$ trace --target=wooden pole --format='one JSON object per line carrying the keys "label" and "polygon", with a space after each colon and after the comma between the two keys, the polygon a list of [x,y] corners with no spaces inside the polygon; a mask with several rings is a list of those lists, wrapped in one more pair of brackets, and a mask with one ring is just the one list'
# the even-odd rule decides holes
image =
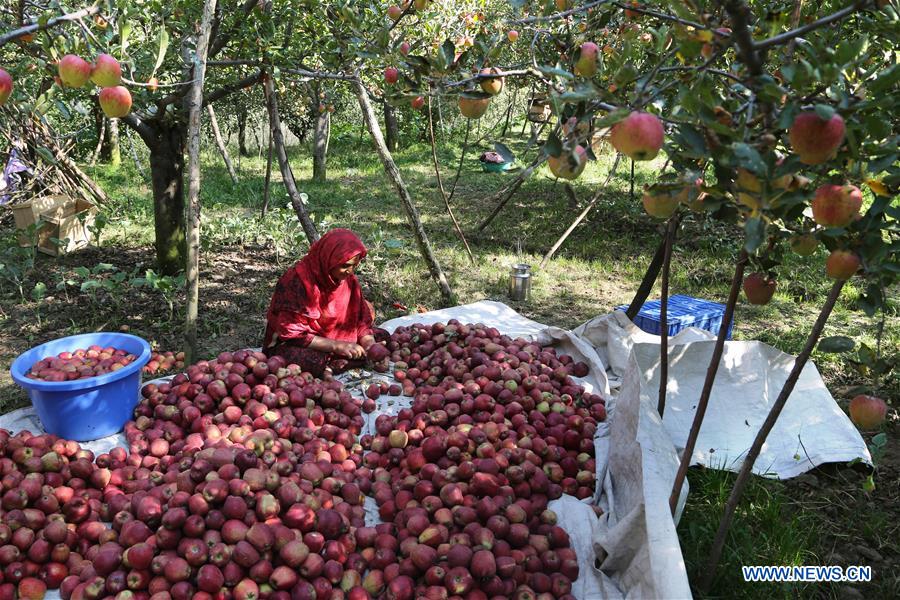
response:
{"label": "wooden pole", "polygon": [[846,281],[839,280],[834,283],[802,350],[795,360],[791,371],[745,457],[722,516],[705,569],[701,589],[705,592],[711,585],[722,551],[727,534],[746,485],[752,473],[752,469],[768,436],[777,420],[796,384],[802,371],[818,341]]}
{"label": "wooden pole", "polygon": [[273,139],[270,131],[269,136],[267,156],[266,174],[265,176],[263,200],[262,211],[262,217],[266,216],[268,209],[270,197],[270,189],[272,165],[273,153]]}
{"label": "wooden pole", "polygon": [[238,179],[233,164],[228,153],[227,147],[222,137],[218,124],[215,112],[213,108],[212,104],[208,104],[207,110],[215,142],[225,164],[230,177],[233,183],[237,185]]}
{"label": "wooden pole", "polygon": [[667,307],[669,295],[669,280],[671,259],[678,221],[674,214],[668,221],[666,225],[664,258],[662,268],[660,319],[661,328],[660,337],[660,379],[657,411],[662,419],[665,409],[668,377],[668,330]]}
{"label": "wooden pole", "polygon": [[357,79],[355,85],[357,98],[367,127],[372,138],[386,174],[395,188],[405,209],[422,256],[427,265],[432,277],[438,285],[443,301],[450,306],[454,301],[454,295],[444,274],[433,252],[417,210],[406,186],[402,179],[400,172],[387,148],[376,116],[373,109],[366,89],[362,82]]}
{"label": "wooden pole", "polygon": [[732,320],[737,299],[742,283],[744,270],[748,260],[748,254],[746,250],[742,249],[737,261],[725,312],[715,345],[689,434],[669,499],[671,514],[675,514],[677,503],[704,417],[720,362],[729,325]]}
{"label": "wooden pole", "polygon": [[604,183],[598,190],[588,204],[573,222],[548,251],[543,258],[539,268],[543,269],[546,264],[550,260],[572,232],[585,218],[602,196],[603,191],[609,183],[614,174],[619,162],[620,157],[618,154]]}
{"label": "wooden pole", "polygon": [[194,61],[193,83],[186,101],[189,114],[188,123],[188,199],[186,208],[187,240],[186,293],[187,299],[185,328],[186,360],[189,364],[197,358],[197,326],[199,299],[199,257],[200,207],[200,122],[203,98],[203,83],[205,78],[206,62],[209,44],[209,34],[217,0],[205,0],[201,20]]}
{"label": "wooden pole", "polygon": [[320,237],[303,203],[294,178],[286,153],[277,102],[276,92],[271,74],[267,74],[264,87],[270,123],[270,132],[281,172],[292,206],[300,221],[302,227],[310,244],[314,243]]}
{"label": "wooden pole", "polygon": [[475,264],[474,257],[463,232],[454,214],[446,192],[444,189],[436,152],[436,148],[433,125],[433,117],[431,107],[431,98],[429,95],[428,102],[428,129],[434,167],[439,190],[447,211],[450,217],[458,236],[462,242],[472,265]]}

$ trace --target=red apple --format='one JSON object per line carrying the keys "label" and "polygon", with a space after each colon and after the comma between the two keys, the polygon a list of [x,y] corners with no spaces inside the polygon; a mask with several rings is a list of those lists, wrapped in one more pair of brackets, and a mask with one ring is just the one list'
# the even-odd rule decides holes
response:
{"label": "red apple", "polygon": [[829,227],[844,227],[850,224],[859,214],[863,199],[860,189],[852,185],[842,185],[827,184],[819,187],[816,191],[811,204],[814,219],[816,223]]}
{"label": "red apple", "polygon": [[4,105],[12,92],[13,86],[13,81],[10,75],[0,67],[0,106]]}
{"label": "red apple", "polygon": [[384,78],[387,84],[393,85],[398,81],[399,77],[399,72],[397,68],[393,67],[386,67],[384,70]]}
{"label": "red apple", "polygon": [[150,92],[154,92],[158,90],[159,85],[159,81],[157,77],[151,77],[147,82],[147,87]]}
{"label": "red apple", "polygon": [[401,17],[403,13],[403,9],[396,5],[391,5],[387,10],[387,14],[391,20],[396,21]]}
{"label": "red apple", "polygon": [[867,430],[872,430],[877,428],[885,421],[887,412],[887,405],[884,400],[874,396],[860,394],[852,399],[849,406],[849,410],[851,419],[860,429]]}
{"label": "red apple", "polygon": [[90,64],[79,56],[68,54],[60,60],[58,68],[58,73],[61,80],[65,86],[73,88],[79,88],[85,85],[90,78],[92,68]]}
{"label": "red apple", "polygon": [[845,134],[845,126],[843,118],[836,113],[827,121],[822,119],[813,111],[800,113],[795,119],[789,131],[789,140],[794,151],[803,163],[813,165],[824,163],[831,158],[843,142]]}
{"label": "red apple", "polygon": [[552,173],[557,177],[571,180],[577,178],[583,171],[587,163],[587,156],[586,151],[582,146],[577,145],[573,152],[564,152],[558,157],[550,156],[548,159],[548,165]]}
{"label": "red apple", "polygon": [[756,305],[764,305],[768,303],[773,296],[776,286],[776,281],[763,273],[755,272],[747,276],[743,282],[743,290],[749,302]]}
{"label": "red apple", "polygon": [[650,160],[656,157],[663,144],[664,138],[664,131],[662,123],[655,115],[636,111],[630,114],[624,119],[613,126],[610,135],[610,142],[616,150],[635,160]]}
{"label": "red apple", "polygon": [[132,104],[132,99],[128,90],[122,86],[115,86],[102,89],[99,96],[100,105],[105,115],[110,118],[120,118],[129,114]]}
{"label": "red apple", "polygon": [[467,118],[472,119],[477,119],[484,115],[490,103],[490,98],[471,98],[463,96],[459,96],[459,108],[462,115]]}
{"label": "red apple", "polygon": [[599,51],[599,47],[593,42],[586,42],[581,45],[579,57],[575,65],[575,73],[583,77],[589,78],[594,76],[597,71],[597,60]]}
{"label": "red apple", "polygon": [[[480,86],[483,91],[493,96],[499,94],[502,90],[504,82],[503,77],[499,77],[495,78],[486,78],[480,80]],[[500,72],[495,68],[485,68],[480,71],[480,75],[488,75]]]}
{"label": "red apple", "polygon": [[826,275],[830,278],[838,280],[845,280],[851,278],[859,269],[861,264],[860,258],[855,253],[845,250],[833,250],[826,260]]}
{"label": "red apple", "polygon": [[511,30],[507,32],[507,37],[510,42],[516,42],[519,36],[519,32],[516,30]]}
{"label": "red apple", "polygon": [[420,110],[425,104],[425,98],[422,96],[418,96],[413,98],[411,102],[411,107],[415,110]]}
{"label": "red apple", "polygon": [[96,57],[91,76],[91,81],[102,88],[118,86],[121,80],[121,68],[119,62],[113,57],[107,54],[101,54]]}
{"label": "red apple", "polygon": [[409,53],[410,49],[410,45],[408,42],[404,42],[400,45],[399,49],[401,54],[405,56]]}

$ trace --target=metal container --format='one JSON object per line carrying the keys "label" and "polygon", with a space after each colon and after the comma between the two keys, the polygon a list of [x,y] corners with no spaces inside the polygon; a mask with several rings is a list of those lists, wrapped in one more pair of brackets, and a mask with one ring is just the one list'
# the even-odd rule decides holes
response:
{"label": "metal container", "polygon": [[510,274],[509,293],[511,299],[517,301],[528,301],[530,298],[531,282],[531,269],[530,265],[524,264],[517,264],[512,266]]}

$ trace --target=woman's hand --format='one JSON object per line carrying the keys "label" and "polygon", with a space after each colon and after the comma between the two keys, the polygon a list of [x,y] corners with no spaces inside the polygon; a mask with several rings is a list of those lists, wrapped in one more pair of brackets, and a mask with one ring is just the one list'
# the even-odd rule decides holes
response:
{"label": "woman's hand", "polygon": [[361,345],[349,342],[339,342],[335,342],[332,352],[341,357],[349,359],[362,359],[365,355],[365,351]]}

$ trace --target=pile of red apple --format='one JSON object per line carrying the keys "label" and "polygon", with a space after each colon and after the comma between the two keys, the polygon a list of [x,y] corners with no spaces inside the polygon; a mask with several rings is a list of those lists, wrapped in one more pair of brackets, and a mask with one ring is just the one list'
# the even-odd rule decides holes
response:
{"label": "pile of red apple", "polygon": [[34,363],[26,374],[27,378],[53,382],[62,382],[95,377],[122,369],[136,359],[135,355],[122,349],[92,345],[88,348],[62,352],[55,356],[44,358]]}
{"label": "pile of red apple", "polygon": [[[571,598],[571,584],[578,574],[577,558],[548,503],[565,492],[586,498],[594,492],[593,434],[597,423],[606,417],[602,398],[585,392],[571,377],[586,375],[588,366],[526,341],[502,336],[492,328],[451,323],[398,329],[387,344],[374,346],[369,355],[381,368],[392,361],[396,383],[370,386],[365,397],[356,397],[334,379],[319,380],[279,358],[242,350],[197,363],[165,384],[147,384],[125,432],[129,446],[94,458],[59,442],[65,453],[27,452],[17,438],[0,437],[11,458],[3,461],[3,522],[17,543],[0,545],[3,581],[19,584],[29,575],[60,591],[64,600],[234,599],[375,598]],[[373,434],[362,436],[364,416],[381,393],[412,395],[411,407],[394,417],[378,416]],[[375,498],[383,523],[365,526],[364,496]],[[28,494],[20,480],[41,477],[41,494]],[[52,519],[65,525],[65,541],[60,533],[42,531]],[[27,516],[34,528],[17,534]],[[30,597],[30,581],[18,593]]]}
{"label": "pile of red apple", "polygon": [[149,375],[162,374],[172,371],[181,371],[185,367],[184,359],[185,357],[184,352],[161,351],[153,351],[147,364],[142,368],[142,372]]}

